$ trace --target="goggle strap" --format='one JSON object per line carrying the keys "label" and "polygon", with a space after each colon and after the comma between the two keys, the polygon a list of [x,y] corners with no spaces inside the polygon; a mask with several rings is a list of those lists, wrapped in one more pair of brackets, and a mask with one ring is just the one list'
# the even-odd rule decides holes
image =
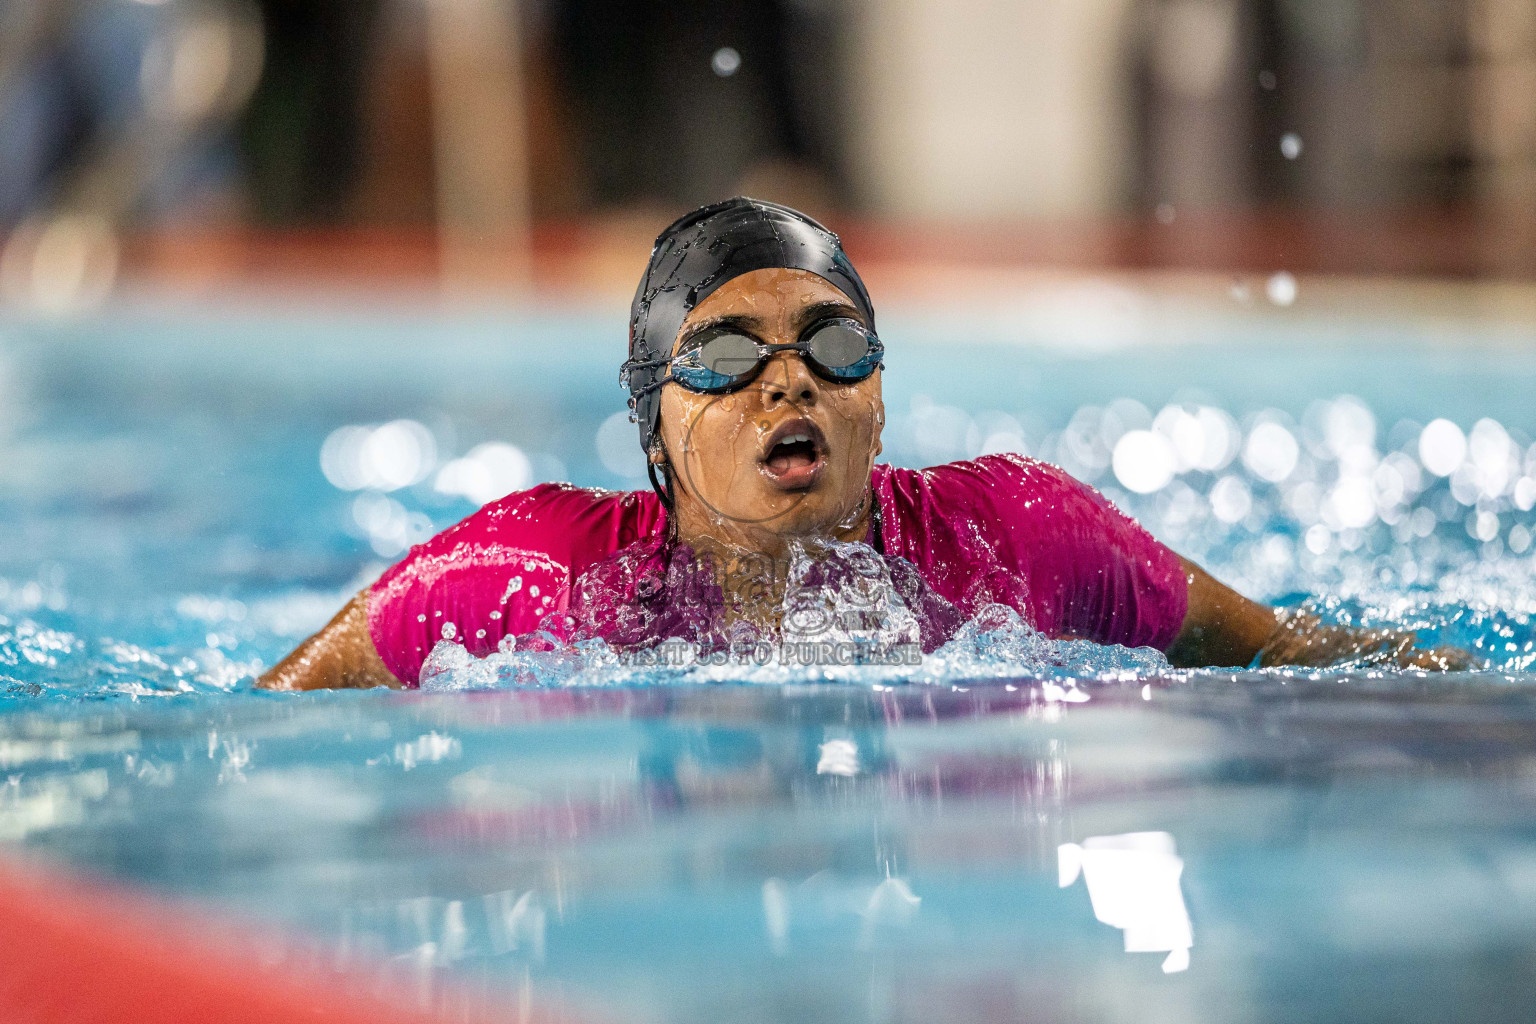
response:
{"label": "goggle strap", "polygon": [[662,376],[632,391],[628,404],[630,408],[634,410],[639,398],[663,386],[674,378],[668,376]]}

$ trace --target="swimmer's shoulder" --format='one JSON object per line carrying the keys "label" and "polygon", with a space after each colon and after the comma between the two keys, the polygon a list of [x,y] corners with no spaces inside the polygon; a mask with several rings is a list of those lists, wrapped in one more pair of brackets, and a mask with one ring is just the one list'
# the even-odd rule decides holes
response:
{"label": "swimmer's shoulder", "polygon": [[489,504],[434,539],[451,543],[478,542],[544,550],[554,554],[604,556],[611,551],[653,534],[665,522],[665,510],[654,493],[581,487],[566,483],[545,483],[507,495]]}
{"label": "swimmer's shoulder", "polygon": [[1043,545],[1065,558],[1085,545],[1092,547],[1107,534],[1138,528],[1098,491],[1053,464],[1016,453],[998,453],[917,470],[885,467],[885,508],[897,525],[886,533],[902,537],[970,536],[992,546],[1001,544],[1039,559]]}
{"label": "swimmer's shoulder", "polygon": [[936,502],[946,506],[998,512],[1045,508],[1062,502],[1105,501],[1095,489],[1073,477],[1058,466],[1018,453],[995,453],[918,470],[884,466],[885,477],[892,492],[912,500]]}

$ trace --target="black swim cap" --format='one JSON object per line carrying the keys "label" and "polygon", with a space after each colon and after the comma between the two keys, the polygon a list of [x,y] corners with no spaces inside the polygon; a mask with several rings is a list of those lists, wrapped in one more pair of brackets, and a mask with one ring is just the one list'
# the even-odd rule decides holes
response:
{"label": "black swim cap", "polygon": [[775,268],[796,269],[817,274],[844,292],[874,331],[874,311],[863,282],[848,259],[837,236],[804,213],[773,203],[740,196],[697,209],[674,222],[658,236],[631,308],[629,358],[623,377],[630,391],[631,419],[638,423],[642,449],[648,453],[659,422],[660,389],[641,390],[666,371],[666,364],[636,367],[632,364],[669,359],[678,333],[690,311],[717,288],[736,277],[755,270]]}

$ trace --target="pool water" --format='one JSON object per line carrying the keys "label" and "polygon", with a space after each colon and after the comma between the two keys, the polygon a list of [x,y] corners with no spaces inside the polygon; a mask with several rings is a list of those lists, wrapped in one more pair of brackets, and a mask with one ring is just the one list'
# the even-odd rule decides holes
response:
{"label": "pool water", "polygon": [[1487,669],[1441,677],[1363,669],[1175,673],[1144,653],[1073,648],[1050,664],[983,630],[939,672],[840,676],[568,672],[526,689],[450,664],[440,693],[261,694],[249,683],[404,549],[507,487],[549,478],[634,488],[641,465],[617,383],[621,310],[432,314],[414,309],[166,309],[145,303],[85,323],[0,325],[0,841],[239,919],[277,924],[365,974],[414,979],[422,1001],[451,984],[561,1009],[582,1020],[1505,1020],[1536,998],[1536,633],[1531,626],[1536,487],[1536,332],[1464,322],[1212,310],[1144,315],[1129,346],[1123,322],[1092,318],[1060,344],[1052,320],[887,315],[886,458],[910,466],[1012,448],[1049,458],[1096,484],[1171,545],[1257,598],[1304,601],[1333,621],[1399,625],[1476,652]]}

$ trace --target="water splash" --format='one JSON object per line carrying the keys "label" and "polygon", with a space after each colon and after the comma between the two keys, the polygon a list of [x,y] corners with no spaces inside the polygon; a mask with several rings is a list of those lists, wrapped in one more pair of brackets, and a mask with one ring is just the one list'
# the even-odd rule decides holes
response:
{"label": "water splash", "polygon": [[599,638],[567,643],[547,631],[518,638],[487,657],[477,658],[456,642],[439,641],[421,671],[421,690],[435,692],[483,689],[646,686],[724,683],[767,685],[850,683],[867,686],[916,685],[945,686],[971,682],[1017,680],[1051,683],[1046,695],[1069,701],[1088,699],[1076,686],[1079,681],[1136,682],[1173,673],[1164,656],[1154,649],[1099,645],[1090,641],[1048,638],[1031,627],[1015,610],[1002,605],[989,605],[960,627],[949,641],[914,664],[805,664],[781,653],[804,642],[788,638],[769,660],[723,658],[681,641],[664,641],[646,652],[619,651]]}
{"label": "water splash", "polygon": [[252,683],[260,663],[239,661],[217,646],[149,648],[109,637],[90,638],[25,617],[13,619],[0,614],[0,696],[74,698],[146,697],[201,693],[227,693]]}

